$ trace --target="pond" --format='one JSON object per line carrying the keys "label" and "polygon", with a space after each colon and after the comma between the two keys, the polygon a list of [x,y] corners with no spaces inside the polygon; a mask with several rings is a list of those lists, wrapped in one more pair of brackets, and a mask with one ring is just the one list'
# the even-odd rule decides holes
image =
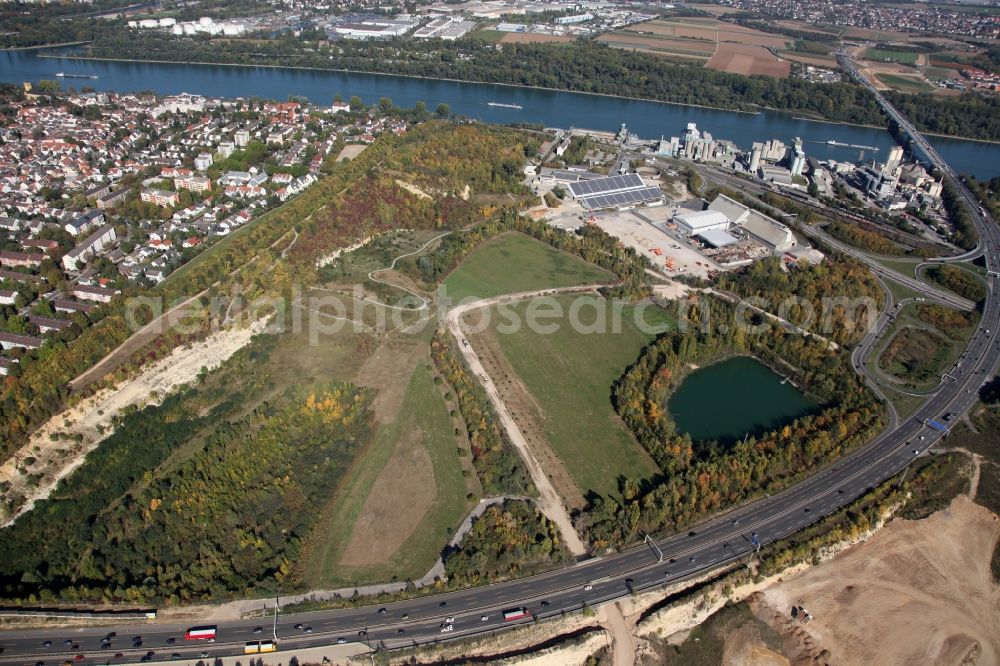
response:
{"label": "pond", "polygon": [[756,436],[780,427],[799,417],[819,411],[819,405],[810,399],[764,364],[752,357],[738,356],[693,371],[668,400],[668,408],[677,425],[678,432],[688,433],[694,441],[716,441],[728,443],[741,439],[748,434]]}

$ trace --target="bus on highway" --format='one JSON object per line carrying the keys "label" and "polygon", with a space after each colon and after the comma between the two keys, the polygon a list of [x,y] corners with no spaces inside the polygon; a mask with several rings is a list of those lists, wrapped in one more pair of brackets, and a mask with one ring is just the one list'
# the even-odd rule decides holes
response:
{"label": "bus on highway", "polygon": [[949,428],[943,424],[935,420],[931,419],[927,419],[926,424],[927,426],[944,433],[949,433]]}
{"label": "bus on highway", "polygon": [[245,644],[244,654],[253,654],[274,652],[277,651],[277,645],[272,641],[250,641]]}
{"label": "bus on highway", "polygon": [[504,620],[508,622],[529,618],[532,617],[530,613],[525,607],[505,610],[503,612]]}
{"label": "bus on highway", "polygon": [[217,626],[213,625],[211,626],[193,627],[188,629],[185,633],[184,640],[201,640],[214,641],[216,637]]}

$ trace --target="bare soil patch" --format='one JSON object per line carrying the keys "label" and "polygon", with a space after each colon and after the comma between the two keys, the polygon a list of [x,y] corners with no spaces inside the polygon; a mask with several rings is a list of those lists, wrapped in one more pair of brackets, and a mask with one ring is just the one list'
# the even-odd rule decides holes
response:
{"label": "bare soil patch", "polygon": [[360,567],[383,563],[397,552],[416,529],[437,496],[433,465],[429,454],[422,444],[423,432],[419,429],[410,432],[400,438],[397,448],[376,479],[357,519],[350,539],[340,559],[342,566]]}
{"label": "bare soil patch", "polygon": [[404,379],[411,376],[418,362],[428,359],[429,350],[425,343],[409,340],[394,340],[382,344],[367,360],[358,373],[355,380],[359,385],[377,389],[378,393],[372,405],[376,420],[381,424],[386,424],[395,420],[401,407],[408,384]]}
{"label": "bare soil patch", "polygon": [[773,34],[736,24],[721,21],[718,30],[720,44],[729,41],[736,41],[742,44],[760,46],[768,46],[779,49],[786,48],[788,43],[793,40],[787,37]]}
{"label": "bare soil patch", "polygon": [[[757,615],[785,637],[786,653],[804,660],[817,659],[836,664],[1000,664],[1000,592],[991,575],[990,562],[1000,531],[998,516],[961,495],[946,509],[920,521],[894,520],[866,542],[849,549],[824,565],[810,569],[766,590],[753,605]],[[815,618],[805,625],[789,617],[792,605],[804,605]]]}
{"label": "bare soil patch", "polygon": [[787,60],[781,61],[763,47],[744,44],[720,43],[716,52],[706,65],[710,69],[746,75],[761,74],[783,79],[790,74],[790,64]]}
{"label": "bare soil patch", "polygon": [[367,144],[350,144],[345,146],[338,155],[336,159],[337,163],[344,160],[353,160],[363,152],[367,148]]}
{"label": "bare soil patch", "polygon": [[508,33],[499,41],[502,43],[562,43],[571,42],[575,39],[571,36],[559,35],[531,34],[529,33]]}

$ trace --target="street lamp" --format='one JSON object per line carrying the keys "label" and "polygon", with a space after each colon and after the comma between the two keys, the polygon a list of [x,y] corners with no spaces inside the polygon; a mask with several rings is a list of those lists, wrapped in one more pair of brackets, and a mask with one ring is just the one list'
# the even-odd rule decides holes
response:
{"label": "street lamp", "polygon": [[273,637],[275,644],[277,644],[276,625],[279,608],[280,602],[280,590],[276,595],[276,603],[274,612],[273,627]]}

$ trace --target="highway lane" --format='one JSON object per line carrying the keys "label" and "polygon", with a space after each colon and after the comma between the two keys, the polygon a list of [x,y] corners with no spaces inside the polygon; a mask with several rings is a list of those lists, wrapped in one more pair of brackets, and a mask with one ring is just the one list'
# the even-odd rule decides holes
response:
{"label": "highway lane", "polygon": [[[924,425],[925,419],[941,419],[947,411],[960,415],[976,401],[976,391],[1000,360],[1000,303],[995,299],[999,278],[991,274],[981,322],[958,366],[952,369],[948,381],[911,416],[846,457],[784,491],[727,512],[691,530],[656,542],[665,557],[660,562],[651,547],[643,545],[545,574],[494,585],[386,604],[384,614],[379,613],[379,605],[279,616],[276,634],[282,650],[334,644],[338,640],[395,646],[437,641],[504,628],[501,609],[525,606],[538,618],[554,616],[654,587],[687,579],[735,559],[749,557],[754,533],[763,545],[791,535],[864,494],[866,490],[901,472],[915,458],[937,444],[943,434]],[[186,658],[240,655],[245,641],[271,638],[271,617],[218,623],[217,643],[193,645],[182,640],[184,626],[174,623],[137,623],[87,629],[9,631],[0,633],[0,664],[57,664],[80,653],[82,664],[136,662],[150,649],[158,661],[176,653]],[[999,270],[1000,234],[995,225],[975,215],[990,272]],[[101,650],[100,639],[110,630],[118,632],[109,650]],[[447,617],[453,617],[453,632],[440,632]],[[142,647],[131,649],[131,636],[143,636]],[[297,622],[312,629],[312,634],[293,627]],[[80,647],[73,648],[62,645],[67,638]],[[42,648],[43,640],[53,640],[52,648]],[[252,633],[260,625],[262,634]]]}

